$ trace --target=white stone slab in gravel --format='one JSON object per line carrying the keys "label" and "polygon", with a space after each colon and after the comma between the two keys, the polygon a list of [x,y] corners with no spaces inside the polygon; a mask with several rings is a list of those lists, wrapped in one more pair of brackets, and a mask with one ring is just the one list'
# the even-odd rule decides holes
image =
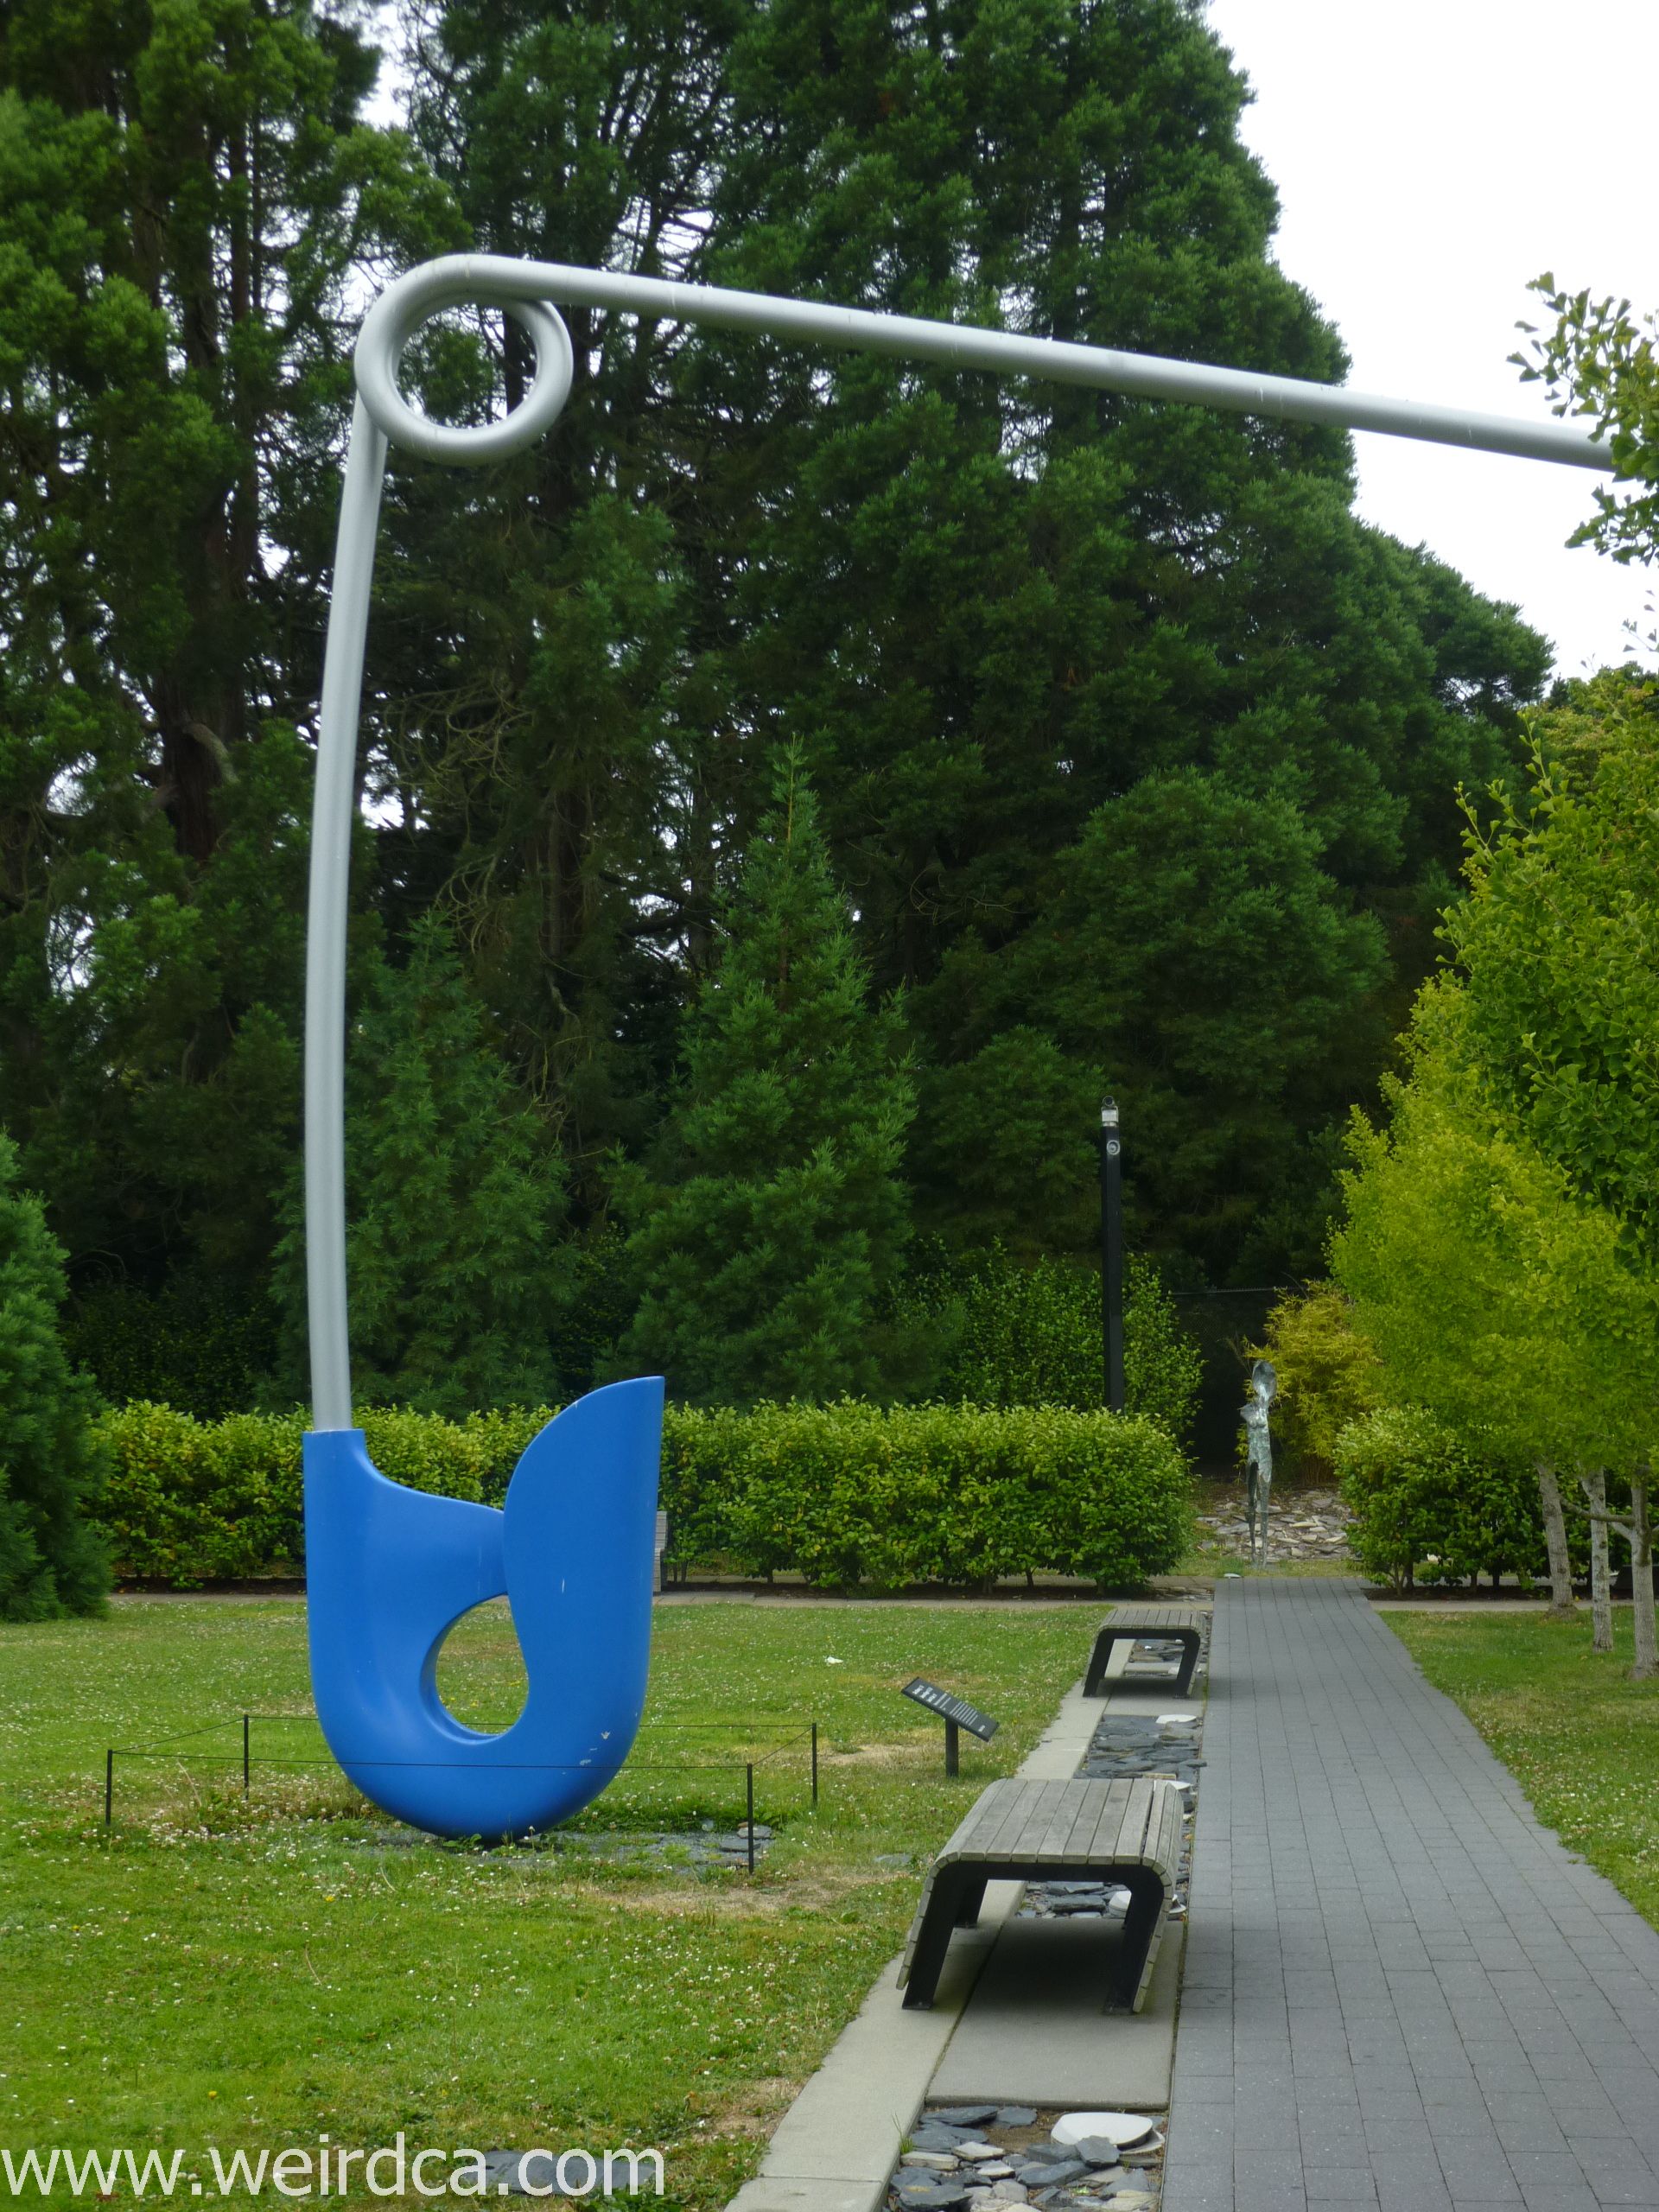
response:
{"label": "white stone slab in gravel", "polygon": [[1147,2114],[1129,2112],[1088,2110],[1064,2113],[1055,2122],[1051,2132],[1054,2142],[1069,2146],[1093,2138],[1105,2139],[1122,2148],[1140,2143],[1155,2132],[1155,2121]]}

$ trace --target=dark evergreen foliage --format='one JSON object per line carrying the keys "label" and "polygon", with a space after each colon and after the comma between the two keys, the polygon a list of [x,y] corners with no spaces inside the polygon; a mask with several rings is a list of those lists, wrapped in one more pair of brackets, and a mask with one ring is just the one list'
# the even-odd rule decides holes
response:
{"label": "dark evergreen foliage", "polygon": [[[1091,1239],[1093,1102],[1108,1083],[1125,1109],[1132,1236],[1182,1280],[1279,1281],[1316,1264],[1335,1128],[1374,1089],[1456,869],[1455,789],[1511,775],[1516,709],[1542,681],[1542,641],[1443,567],[1355,519],[1350,446],[1334,432],[787,348],[579,312],[571,407],[537,450],[477,474],[395,461],[370,647],[353,988],[379,1005],[376,947],[402,972],[433,910],[454,925],[480,1100],[558,1148],[571,1201],[537,1217],[537,1291],[502,1373],[550,1359],[547,1393],[580,1386],[629,1319],[603,1236],[613,1154],[661,1169],[682,1019],[723,957],[725,904],[786,735],[800,739],[874,1008],[901,992],[920,1103],[899,1169],[920,1219],[958,1249],[1078,1255]],[[82,1285],[163,1302],[205,1281],[238,1313],[270,1300],[297,1133],[298,1004],[308,756],[354,320],[365,283],[449,246],[632,268],[1332,379],[1345,371],[1339,337],[1273,259],[1274,190],[1237,132],[1248,88],[1188,0],[966,0],[887,16],[842,0],[600,8],[591,0],[435,0],[379,19],[409,60],[408,134],[364,120],[377,64],[357,20],[289,0],[248,14],[195,0],[86,14],[22,0],[0,28],[0,170],[10,251],[0,283],[10,406],[0,430],[0,1108]],[[361,1349],[376,1388],[496,1377],[487,1302],[435,1285],[419,1326],[391,1320],[359,1239]],[[416,342],[410,366],[429,404],[461,419],[521,392],[529,365],[512,325],[458,315]],[[444,1241],[416,1224],[389,1275],[404,1298]]]}
{"label": "dark evergreen foliage", "polygon": [[102,1396],[114,1404],[141,1401],[163,1404],[204,1420],[221,1419],[254,1406],[267,1390],[278,1361],[280,1319],[272,1299],[264,1295],[239,1303],[221,1281],[206,1273],[193,1275],[181,1269],[156,1293],[117,1279],[92,1282],[82,1290],[66,1319],[66,1339],[71,1357],[90,1375]]}
{"label": "dark evergreen foliage", "polygon": [[915,1381],[914,1335],[891,1315],[909,1238],[908,1198],[900,1169],[915,1096],[896,1007],[874,1007],[842,898],[835,887],[811,791],[790,747],[774,776],[773,803],[746,856],[726,921],[726,951],[685,1018],[682,1077],[654,1172],[620,1166],[614,1185],[619,1211],[631,1228],[628,1251],[639,1307],[617,1355],[624,1372],[660,1369],[678,1399],[742,1404],[762,1398],[885,1396]]}
{"label": "dark evergreen foliage", "polygon": [[65,1293],[62,1251],[48,1230],[39,1199],[16,1187],[16,1148],[0,1135],[0,1620],[39,1620],[99,1611],[110,1580],[105,1540],[84,1516],[96,1497],[103,1473],[103,1452],[92,1428],[97,1401],[90,1383],[70,1365],[61,1338],[59,1312]]}
{"label": "dark evergreen foliage", "polygon": [[81,8],[20,0],[0,22],[0,193],[7,233],[0,302],[7,397],[0,429],[0,1108],[79,1278],[118,1279],[159,1293],[179,1270],[209,1273],[238,1306],[268,1288],[279,1200],[297,1140],[297,1043],[309,752],[352,340],[365,268],[458,241],[452,210],[398,139],[361,119],[376,57],[346,20],[305,0],[251,9],[204,0]]}
{"label": "dark evergreen foliage", "polygon": [[[347,1260],[355,1395],[366,1403],[397,1403],[453,1418],[496,1403],[537,1403],[553,1394],[558,1379],[554,1339],[569,1297],[569,1249],[560,1242],[566,1206],[564,1166],[540,1117],[509,1076],[466,982],[451,935],[437,916],[416,922],[405,968],[376,967],[367,1001],[353,1027],[347,1082],[346,1147]],[[304,1389],[303,1249],[295,1177],[282,1280],[289,1319],[290,1401]]]}

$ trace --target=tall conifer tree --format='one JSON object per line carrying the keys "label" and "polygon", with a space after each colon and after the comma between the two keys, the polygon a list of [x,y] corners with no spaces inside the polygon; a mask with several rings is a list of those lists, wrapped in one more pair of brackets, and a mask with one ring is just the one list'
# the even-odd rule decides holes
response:
{"label": "tall conifer tree", "polygon": [[[1128,1050],[1065,1012],[1083,995],[1109,1002],[1138,950],[1114,936],[1109,900],[1035,999],[1003,985],[1008,965],[1039,969],[1084,847],[1144,778],[1201,771],[1220,794],[1286,819],[1334,904],[1382,928],[1397,973],[1414,982],[1457,858],[1456,781],[1483,787],[1516,762],[1516,702],[1535,691],[1548,666],[1541,642],[1442,568],[1357,521],[1350,441],[1330,430],[852,356],[781,358],[780,387],[805,423],[778,473],[765,553],[742,570],[741,670],[754,712],[815,733],[810,760],[877,983],[909,988],[931,1142],[916,1166],[929,1216],[955,1238],[984,1239],[1039,1179],[1052,1196],[1020,1232],[1051,1249],[1092,1239],[1091,1096],[1105,1074],[1144,1136],[1204,1125],[1154,1185],[1134,1153],[1128,1193],[1137,1237],[1244,1279],[1317,1261],[1332,1134],[1347,1102],[1373,1082],[1402,1003],[1379,963],[1351,961],[1338,988],[1294,962],[1273,980],[1295,1050],[1271,1092],[1203,1074],[1226,1056],[1230,1007],[1203,1027],[1184,991],[1148,995]],[[1196,6],[1181,0],[1039,0],[1015,10],[969,0],[903,13],[843,0],[780,0],[751,15],[732,61],[738,129],[711,229],[710,271],[753,287],[1336,382],[1347,368],[1339,337],[1272,256],[1275,194],[1238,129],[1249,89]],[[984,1198],[982,1133],[1001,1114],[1002,1074],[1035,1048],[1055,1077],[1021,1105],[1026,1145]]]}
{"label": "tall conifer tree", "polygon": [[[438,889],[465,920],[472,970],[502,1018],[519,1078],[561,1128],[579,1201],[598,1202],[597,1163],[618,1139],[637,1146],[650,1134],[672,1053],[684,950],[706,945],[731,783],[711,793],[708,733],[721,691],[697,666],[710,591],[690,604],[683,505],[717,435],[674,391],[679,340],[658,325],[569,308],[576,377],[556,434],[489,473],[400,469],[387,519],[401,556],[387,573],[385,639],[410,708],[394,712],[389,741],[400,784],[419,810],[420,836],[397,841],[416,903]],[[478,251],[694,275],[702,225],[730,122],[724,57],[744,10],[739,0],[624,9],[527,0],[448,0],[420,18],[412,43],[411,130],[435,172],[454,194]],[[447,395],[452,409],[483,406],[496,365],[509,402],[523,392],[531,365],[520,332],[508,321]]]}
{"label": "tall conifer tree", "polygon": [[[355,1392],[367,1402],[398,1402],[453,1416],[499,1404],[544,1402],[556,1394],[554,1338],[567,1305],[568,1256],[559,1249],[565,1210],[564,1166],[543,1123],[500,1061],[444,924],[430,916],[416,925],[405,967],[378,966],[350,1041],[346,1123],[347,1265]],[[287,1243],[290,1342],[296,1370],[303,1374],[303,1248],[296,1232]]]}
{"label": "tall conifer tree", "polygon": [[772,783],[772,804],[747,853],[730,905],[724,953],[684,1020],[682,1089],[655,1174],[624,1171],[616,1185],[640,1304],[620,1353],[630,1370],[661,1365],[676,1395],[741,1403],[764,1396],[881,1394],[896,1380],[902,1352],[881,1310],[902,1269],[908,1233],[907,1197],[899,1170],[914,1100],[896,1007],[873,1005],[844,899],[836,887],[814,799],[794,747],[783,754]]}
{"label": "tall conifer tree", "polygon": [[97,1611],[109,1584],[108,1562],[102,1541],[82,1511],[102,1472],[92,1422],[95,1402],[91,1386],[70,1364],[59,1332],[59,1313],[65,1291],[62,1252],[47,1228],[39,1199],[16,1187],[16,1148],[0,1135],[0,1620],[41,1619]]}
{"label": "tall conifer tree", "polygon": [[397,137],[361,120],[378,61],[346,12],[308,0],[251,7],[213,0],[66,9],[52,0],[16,0],[0,25],[0,194],[7,227],[0,317],[8,385],[0,445],[0,1109],[79,1272],[155,1286],[181,1267],[207,1274],[221,1306],[266,1280],[276,1230],[274,1207],[296,1141],[304,833],[321,626],[357,297],[351,282],[366,257],[457,242],[443,200]]}
{"label": "tall conifer tree", "polygon": [[[1287,1081],[1184,1153],[1179,1222],[1154,1190],[1130,1193],[1146,1243],[1180,1246],[1211,1272],[1279,1270],[1317,1249],[1332,1126],[1374,1080],[1456,861],[1453,785],[1485,785],[1514,761],[1514,706],[1545,674],[1542,642],[1433,562],[1361,526],[1352,513],[1352,451],[1340,433],[802,349],[587,311],[574,315],[577,392],[559,433],[452,525],[478,548],[458,560],[410,513],[413,568],[450,596],[446,649],[404,745],[447,868],[535,1087],[550,1090],[578,1154],[640,1128],[645,1087],[664,1077],[672,1000],[702,974],[717,853],[752,830],[778,730],[804,729],[830,847],[877,988],[912,988],[918,1072],[934,1096],[990,1098],[997,1073],[970,1063],[1009,1027],[1005,994],[960,995],[1047,919],[1092,817],[1149,775],[1189,771],[1300,817],[1331,900],[1380,930],[1389,959],[1358,995],[1315,986],[1291,1014],[1300,1058]],[[1186,0],[1046,0],[1015,11],[961,0],[906,15],[829,0],[654,16],[451,1],[431,16],[417,78],[417,124],[485,245],[1337,380],[1346,368],[1339,337],[1272,257],[1275,196],[1237,127],[1249,88]],[[1038,1023],[1060,1075],[1023,1172],[1064,1185],[1036,1232],[1051,1247],[1086,1236],[1088,1125],[1060,1103],[1096,1086],[1099,1064],[1043,1011]],[[932,1221],[957,1241],[994,1234],[1007,1207],[976,1204],[974,1138],[912,1160]],[[1152,1001],[1138,1059],[1167,1061],[1166,1001]],[[1177,1122],[1213,1116],[1214,1089],[1199,1082],[1170,1102]],[[483,762],[506,773],[499,798],[479,791]],[[502,361],[511,391],[524,372],[508,333]]]}

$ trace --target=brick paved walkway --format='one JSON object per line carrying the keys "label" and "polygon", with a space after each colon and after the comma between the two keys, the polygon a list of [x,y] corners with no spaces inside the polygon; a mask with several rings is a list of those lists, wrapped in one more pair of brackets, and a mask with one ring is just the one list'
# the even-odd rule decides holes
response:
{"label": "brick paved walkway", "polygon": [[1317,2206],[1445,2212],[1505,2204],[1541,2212],[1659,2206],[1659,1934],[1534,1820],[1517,1787],[1453,1705],[1427,1685],[1381,1619],[1342,1581],[1281,1578],[1223,1582],[1217,1603],[1189,1936],[1176,2056],[1165,2212],[1297,2212]]}

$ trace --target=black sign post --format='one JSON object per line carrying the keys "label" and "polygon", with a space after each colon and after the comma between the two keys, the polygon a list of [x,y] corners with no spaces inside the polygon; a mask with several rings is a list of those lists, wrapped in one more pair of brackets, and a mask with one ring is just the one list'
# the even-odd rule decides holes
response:
{"label": "black sign post", "polygon": [[988,1741],[996,1732],[999,1723],[956,1695],[917,1677],[904,1686],[902,1693],[944,1719],[945,1730],[945,1775],[954,1777],[958,1773],[959,1729],[965,1728],[978,1738]]}
{"label": "black sign post", "polygon": [[1122,1414],[1125,1406],[1123,1320],[1123,1245],[1121,1132],[1119,1109],[1115,1098],[1108,1095],[1102,1100],[1099,1159],[1104,1395],[1108,1410]]}

